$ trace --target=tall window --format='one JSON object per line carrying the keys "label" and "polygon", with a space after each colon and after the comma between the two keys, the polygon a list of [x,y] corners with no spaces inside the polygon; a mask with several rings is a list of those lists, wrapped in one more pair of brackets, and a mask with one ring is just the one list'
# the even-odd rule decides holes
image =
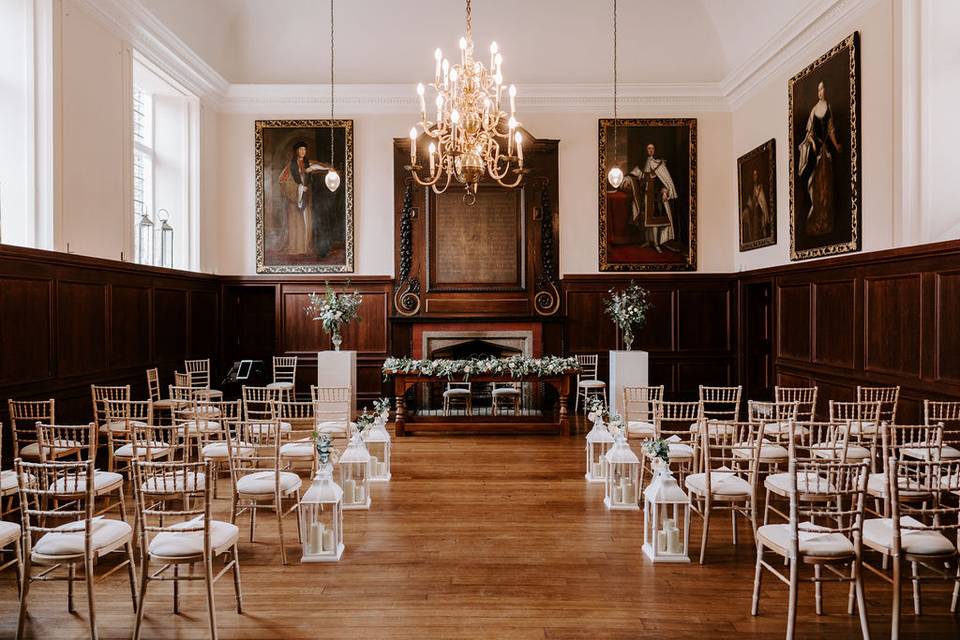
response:
{"label": "tall window", "polygon": [[137,262],[188,270],[198,266],[197,253],[193,243],[197,204],[194,153],[197,140],[195,121],[197,110],[197,99],[175,82],[135,53],[133,68],[132,124],[133,130],[133,243]]}

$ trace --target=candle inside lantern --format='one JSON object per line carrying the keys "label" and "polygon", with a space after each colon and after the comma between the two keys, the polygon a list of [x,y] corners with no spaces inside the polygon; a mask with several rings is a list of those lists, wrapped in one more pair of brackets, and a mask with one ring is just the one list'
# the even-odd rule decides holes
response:
{"label": "candle inside lantern", "polygon": [[320,552],[322,547],[322,539],[324,527],[322,523],[318,522],[313,522],[311,525],[310,534],[308,540],[308,553],[314,554]]}
{"label": "candle inside lantern", "polygon": [[668,544],[668,539],[666,531],[657,531],[657,551],[661,553],[667,552]]}
{"label": "candle inside lantern", "polygon": [[356,482],[352,479],[346,479],[343,484],[344,501],[348,503],[352,503],[356,501],[355,499],[356,491]]}
{"label": "candle inside lantern", "polygon": [[327,529],[323,531],[322,540],[322,552],[334,552],[334,533],[332,529]]}
{"label": "candle inside lantern", "polygon": [[370,473],[374,475],[378,475],[378,460],[376,456],[371,456],[369,464]]}
{"label": "candle inside lantern", "polygon": [[363,486],[357,486],[355,492],[355,498],[354,502],[358,503],[362,503],[365,501],[364,490]]}
{"label": "candle inside lantern", "polygon": [[680,540],[680,533],[678,527],[674,527],[669,531],[667,533],[667,549],[669,553],[676,554],[682,553],[682,548]]}

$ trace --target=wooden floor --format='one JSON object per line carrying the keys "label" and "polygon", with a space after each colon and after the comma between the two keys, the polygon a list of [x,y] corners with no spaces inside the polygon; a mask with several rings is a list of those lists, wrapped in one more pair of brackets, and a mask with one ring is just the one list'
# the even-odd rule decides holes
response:
{"label": "wooden floor", "polygon": [[[760,617],[749,615],[755,554],[748,533],[736,549],[730,543],[729,525],[713,527],[706,565],[652,566],[641,553],[642,514],[633,512],[608,513],[602,505],[602,488],[583,480],[583,435],[577,436],[414,436],[394,441],[393,482],[374,487],[372,511],[345,513],[346,551],[339,564],[298,564],[299,548],[290,544],[291,566],[281,568],[276,540],[276,522],[269,517],[258,518],[256,543],[239,545],[246,614],[236,615],[229,575],[216,586],[220,638],[684,638],[783,637],[786,614],[787,589],[768,575],[764,582]],[[172,615],[171,585],[154,583],[149,594],[144,638],[204,638],[207,624],[202,582],[187,584],[181,615]],[[81,587],[77,592],[78,615],[66,613],[65,583],[46,583],[32,588],[28,636],[40,638],[81,638],[86,636],[85,598]],[[798,638],[859,638],[858,620],[845,614],[846,586],[825,585],[826,612],[821,618],[814,614],[812,585],[801,586]],[[925,588],[923,617],[917,618],[905,607],[902,638],[960,638],[960,622],[949,614],[949,586],[938,584]],[[98,586],[98,617],[103,638],[129,638],[134,616],[124,575],[117,573]],[[890,590],[876,578],[868,575],[867,596],[873,638],[889,637]],[[0,574],[0,637],[12,637],[16,627],[16,597],[12,572]],[[229,501],[217,500],[216,511],[226,515]]]}

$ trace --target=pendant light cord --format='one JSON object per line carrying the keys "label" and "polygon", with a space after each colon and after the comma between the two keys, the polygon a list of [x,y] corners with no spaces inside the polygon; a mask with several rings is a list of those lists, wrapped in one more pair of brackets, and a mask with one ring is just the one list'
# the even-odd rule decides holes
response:
{"label": "pendant light cord", "polygon": [[472,42],[472,11],[471,0],[466,0],[466,38],[468,42]]}
{"label": "pendant light cord", "polygon": [[334,166],[334,73],[334,0],[330,0],[330,146],[330,160],[331,170]]}
{"label": "pendant light cord", "polygon": [[613,60],[614,76],[613,80],[614,96],[614,162],[616,162],[618,157],[618,68],[617,45],[617,0],[613,0]]}

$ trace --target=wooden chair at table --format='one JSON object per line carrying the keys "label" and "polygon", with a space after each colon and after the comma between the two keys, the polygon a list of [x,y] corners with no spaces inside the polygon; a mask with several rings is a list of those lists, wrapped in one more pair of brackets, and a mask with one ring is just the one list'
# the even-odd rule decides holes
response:
{"label": "wooden chair at table", "polygon": [[280,391],[280,397],[289,401],[295,399],[295,385],[298,360],[298,356],[273,356],[273,381],[266,386],[272,389],[276,389]]}
{"label": "wooden chair at table", "polygon": [[760,449],[762,441],[760,427],[751,423],[702,420],[699,435],[700,439],[701,471],[685,476],[685,486],[690,494],[691,511],[703,519],[699,564],[704,563],[711,514],[715,511],[729,511],[731,515],[733,545],[737,544],[737,516],[741,515],[750,521],[752,532],[757,532],[756,509],[757,477]]}
{"label": "wooden chair at table", "polygon": [[[946,495],[953,491],[960,491],[960,460],[905,460],[892,456],[885,462],[888,469],[888,492],[890,496],[890,517],[869,519],[864,522],[863,542],[868,548],[880,553],[883,560],[882,569],[865,562],[865,567],[892,585],[893,591],[891,638],[899,638],[903,563],[910,562],[915,616],[921,616],[921,583],[933,580],[953,581],[954,585],[950,608],[950,613],[955,615],[960,594],[960,554],[957,542],[960,531],[960,508]],[[925,575],[920,573],[920,566],[930,571]],[[916,499],[917,494],[927,495],[926,499]],[[904,500],[904,487],[910,494]],[[886,569],[892,563],[892,576]],[[954,573],[949,572],[950,564],[954,565]]]}
{"label": "wooden chair at table", "polygon": [[[238,517],[244,512],[250,512],[250,543],[254,542],[257,510],[265,509],[274,511],[277,519],[282,564],[287,565],[287,554],[284,540],[283,517],[295,511],[298,540],[302,539],[299,518],[299,492],[303,481],[298,474],[283,470],[280,455],[282,436],[277,419],[267,422],[239,422],[232,438],[227,440],[229,461],[232,483],[231,523],[235,524]],[[292,500],[292,505],[284,511],[283,500]],[[253,452],[248,451],[251,444],[254,448]]]}
{"label": "wooden chair at table", "polygon": [[319,387],[311,384],[311,399],[314,404],[314,412],[317,432],[333,437],[340,436],[349,439],[357,425],[352,421],[353,413],[351,388],[347,387]]}
{"label": "wooden chair at table", "polygon": [[185,360],[185,371],[190,377],[190,386],[201,389],[205,389],[209,399],[221,399],[223,396],[222,391],[211,388],[211,369],[210,358],[205,359]]}
{"label": "wooden chair at table", "polygon": [[[24,536],[24,575],[20,597],[17,637],[24,637],[28,600],[32,584],[38,581],[67,580],[68,611],[74,614],[73,591],[77,566],[81,566],[87,593],[89,637],[99,638],[96,620],[95,567],[103,557],[113,552],[124,553],[127,558],[103,574],[102,579],[127,566],[133,606],[137,607],[136,584],[131,526],[126,521],[109,519],[94,514],[94,483],[87,483],[86,479],[95,475],[94,461],[33,463],[18,459],[15,463],[17,469]],[[59,568],[67,567],[66,577],[51,575]],[[33,565],[45,567],[43,571],[33,575]],[[57,508],[49,507],[59,501],[66,501]],[[67,493],[57,491],[58,487],[67,488]],[[78,493],[74,490],[81,487],[85,490]]]}
{"label": "wooden chair at table", "polygon": [[[16,575],[18,594],[20,589],[22,575],[21,548],[20,544],[21,536],[21,528],[19,524],[5,521],[0,518],[0,571],[16,565]],[[7,499],[10,503],[19,490],[17,483],[17,471],[12,470],[0,470],[0,500]],[[7,561],[3,561],[3,555],[12,544],[13,558]],[[2,449],[4,425],[0,421],[0,452]],[[10,509],[0,509],[4,514],[14,510],[11,503]]]}
{"label": "wooden chair at table", "polygon": [[172,398],[163,398],[161,394],[161,389],[158,370],[157,368],[151,368],[146,370],[149,398],[153,405],[154,415],[154,419],[159,422],[159,413],[166,412],[172,421],[172,414],[174,407],[174,402]]}
{"label": "wooden chair at table", "polygon": [[508,407],[512,407],[514,415],[519,416],[521,412],[521,383],[517,382],[493,382],[491,394],[492,396],[492,411],[493,415],[499,415],[501,402]]}
{"label": "wooden chair at table", "polygon": [[877,424],[885,423],[890,424],[896,424],[900,390],[900,386],[888,387],[873,387],[857,386],[857,402],[870,403],[879,402],[880,406],[877,418]]}
{"label": "wooden chair at table", "polygon": [[[799,460],[792,454],[789,461],[788,484],[790,503],[788,523],[763,525],[757,528],[757,554],[751,613],[755,616],[759,614],[759,602],[763,569],[768,570],[789,587],[786,639],[791,640],[795,635],[800,564],[814,566],[814,577],[806,579],[814,582],[816,614],[823,615],[822,583],[826,582],[851,582],[860,619],[861,633],[866,640],[870,638],[862,575],[862,549],[863,515],[868,468],[867,462],[849,463],[819,459]],[[787,576],[763,558],[768,551],[783,557],[789,567]],[[854,601],[852,596],[848,601],[848,614],[853,615]],[[830,526],[816,524],[815,519],[829,522]],[[827,569],[831,576],[823,578],[822,568]]]}
{"label": "wooden chair at table", "polygon": [[954,401],[938,401],[924,400],[924,423],[928,425],[939,424],[943,426],[942,443],[940,453],[941,459],[948,460],[960,459],[960,402]]}
{"label": "wooden chair at table", "polygon": [[798,403],[797,420],[801,422],[812,422],[816,420],[816,414],[818,390],[818,386],[806,387],[789,387],[775,386],[774,393],[774,398],[775,402]]}
{"label": "wooden chair at table", "polygon": [[152,404],[149,400],[144,401],[124,400],[106,400],[107,417],[112,424],[121,426],[109,430],[108,453],[108,471],[117,471],[118,463],[124,465],[128,469],[131,461],[136,458],[148,460],[172,459],[172,455],[178,447],[179,441],[175,426],[153,425]]}
{"label": "wooden chair at table", "polygon": [[[199,430],[198,448],[200,461],[210,461],[213,475],[212,485],[214,499],[219,497],[218,487],[221,476],[225,473],[229,478],[229,466],[227,446],[227,441],[242,418],[242,410],[241,399],[230,401],[198,401],[198,413],[203,423],[203,416],[216,416],[216,420],[208,420],[206,427]],[[209,422],[217,422],[217,428],[210,428]]]}
{"label": "wooden chair at table", "polygon": [[[40,422],[47,423],[55,423],[55,400],[20,401],[9,399],[8,404],[8,413],[10,421],[12,441],[13,458],[21,458],[27,460],[38,461],[41,457],[39,449],[36,424]],[[53,454],[56,458],[69,457],[75,453],[75,448],[69,447]]]}
{"label": "wooden chair at table", "polygon": [[291,401],[283,400],[275,403],[278,421],[291,423],[292,430],[287,436],[288,441],[281,445],[279,454],[281,462],[285,469],[294,469],[296,464],[306,463],[310,471],[310,478],[317,472],[317,454],[312,435],[316,429],[315,402],[309,401]]}
{"label": "wooden chair at table", "polygon": [[[41,457],[40,462],[51,463],[60,459],[58,455],[68,445],[74,450],[79,461],[95,461],[98,438],[98,433],[95,424],[91,422],[85,425],[54,425],[38,423],[37,428]],[[93,479],[93,501],[94,515],[100,515],[116,509],[121,520],[126,520],[124,493],[124,477],[118,473],[95,469]],[[81,477],[79,486],[67,486],[65,480],[56,482],[52,489],[63,495],[76,495],[81,498],[87,491],[87,477]],[[97,509],[95,500],[106,496],[106,502],[101,508]],[[115,495],[116,499],[111,502],[110,497]]]}
{"label": "wooden chair at table", "polygon": [[[236,524],[211,519],[211,482],[212,468],[210,462],[147,462],[134,460],[133,471],[136,498],[139,546],[141,550],[140,589],[133,639],[139,640],[142,630],[148,584],[153,581],[173,581],[173,613],[180,614],[179,582],[204,580],[206,591],[210,638],[218,638],[213,584],[228,572],[232,570],[237,614],[242,613],[242,594],[240,581],[238,549],[239,529]],[[224,555],[224,565],[215,576],[213,568],[215,558]],[[194,575],[192,569],[195,564],[202,564],[203,575]],[[151,572],[151,563],[160,564],[160,568]],[[184,566],[190,570],[185,574],[179,570]]]}
{"label": "wooden chair at table", "polygon": [[[280,399],[281,391],[276,389],[243,385],[242,393],[243,420],[250,424],[253,432],[257,430],[259,424],[267,425],[276,421],[276,402]],[[292,429],[292,425],[285,421],[279,421],[280,437],[285,438]]]}
{"label": "wooden chair at table", "polygon": [[846,455],[848,461],[857,461],[861,459],[869,459],[871,466],[871,471],[875,473],[877,460],[879,435],[881,430],[880,413],[882,404],[878,401],[839,402],[831,400],[829,404],[830,421],[845,424],[850,433],[849,444]]}
{"label": "wooden chair at table", "polygon": [[443,416],[449,416],[451,409],[455,408],[455,405],[462,405],[467,416],[472,416],[472,383],[468,382],[448,382],[446,388],[443,392]]}
{"label": "wooden chair at table", "polygon": [[580,367],[576,382],[577,390],[575,401],[575,413],[579,411],[579,405],[582,397],[585,410],[590,397],[597,396],[602,397],[605,406],[607,404],[606,383],[598,378],[598,354],[576,354],[576,358]]}
{"label": "wooden chair at table", "polygon": [[655,403],[662,401],[664,397],[664,385],[658,386],[636,386],[623,388],[622,409],[627,438],[635,437],[645,439],[653,438],[656,432],[655,421]]}
{"label": "wooden chair at table", "polygon": [[[656,401],[654,410],[655,438],[667,439],[669,452],[669,465],[677,470],[679,482],[683,482],[686,473],[696,471],[699,443],[698,428],[690,428],[699,424],[702,417],[701,411],[702,407],[701,402],[678,402]],[[646,469],[651,463],[650,457],[645,451],[641,458],[639,487],[643,488]]]}
{"label": "wooden chair at table", "polygon": [[[825,422],[792,423],[786,439],[786,445],[788,449],[788,459],[793,458],[800,462],[823,460],[834,460],[841,463],[848,462],[849,431],[845,424]],[[776,498],[789,499],[791,477],[789,472],[769,473],[763,482],[765,494],[763,521],[764,525],[769,524],[769,516],[771,512],[789,521],[789,512],[778,509],[775,505]],[[807,497],[808,502],[814,501],[814,495],[821,487],[817,485],[809,487],[803,486],[801,478],[801,489]],[[828,492],[816,498],[827,503],[833,498]]]}

